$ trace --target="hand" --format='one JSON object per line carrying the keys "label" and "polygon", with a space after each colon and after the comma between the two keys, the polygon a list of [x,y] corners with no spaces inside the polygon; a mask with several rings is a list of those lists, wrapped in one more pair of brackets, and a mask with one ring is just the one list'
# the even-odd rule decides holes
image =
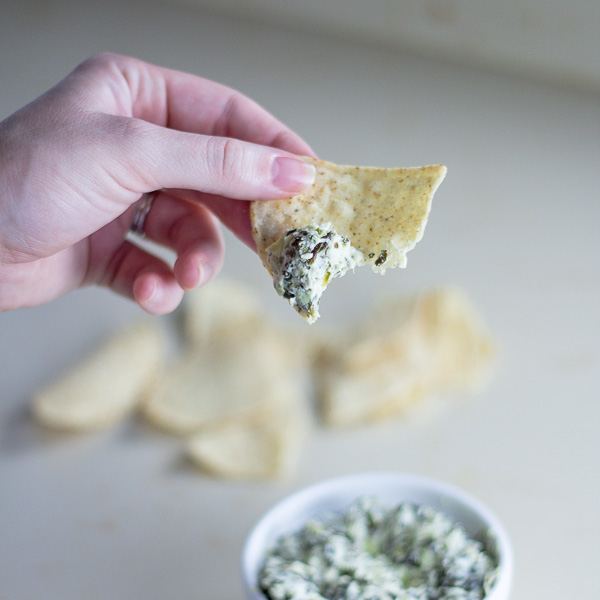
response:
{"label": "hand", "polygon": [[[253,248],[247,200],[287,197],[311,184],[315,171],[295,155],[315,155],[302,139],[249,99],[225,86],[191,75],[154,66],[135,59],[103,53],[84,62],[54,88],[0,124],[0,310],[44,303],[82,285],[101,284],[136,300],[147,311],[156,314],[168,313],[178,305],[185,291],[206,283],[222,267],[224,248],[217,217],[248,245]],[[126,240],[141,195],[159,189],[144,225],[144,233],[153,241],[172,248],[178,256],[173,268]]]}

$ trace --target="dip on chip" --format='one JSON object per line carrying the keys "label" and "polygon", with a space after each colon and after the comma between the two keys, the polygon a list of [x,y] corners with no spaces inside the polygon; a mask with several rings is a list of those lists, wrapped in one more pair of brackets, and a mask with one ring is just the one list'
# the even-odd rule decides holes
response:
{"label": "dip on chip", "polygon": [[319,317],[318,307],[320,298],[330,280],[357,266],[368,265],[376,272],[383,274],[387,268],[406,267],[406,255],[423,236],[434,193],[446,174],[446,167],[439,165],[411,168],[385,168],[345,166],[306,157],[316,168],[316,180],[310,189],[289,199],[251,202],[251,215],[253,235],[262,262],[272,276],[276,290],[311,324]]}

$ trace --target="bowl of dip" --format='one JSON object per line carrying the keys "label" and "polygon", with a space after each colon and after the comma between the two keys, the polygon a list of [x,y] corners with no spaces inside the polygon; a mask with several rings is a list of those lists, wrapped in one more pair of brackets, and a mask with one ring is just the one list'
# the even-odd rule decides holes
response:
{"label": "bowl of dip", "polygon": [[440,481],[415,475],[392,472],[373,472],[330,479],[300,490],[285,498],[265,513],[249,534],[242,553],[242,574],[246,600],[331,599],[395,598],[405,600],[508,600],[513,578],[513,555],[510,541],[502,523],[482,502],[460,489]]}

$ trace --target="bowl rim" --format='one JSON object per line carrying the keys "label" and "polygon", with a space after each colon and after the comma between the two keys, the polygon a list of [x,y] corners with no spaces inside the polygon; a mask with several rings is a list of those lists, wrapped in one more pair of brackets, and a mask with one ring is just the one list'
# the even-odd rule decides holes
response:
{"label": "bowl rim", "polygon": [[[284,533],[294,531],[311,516],[331,510],[326,506],[317,507],[324,502],[343,498],[346,504],[360,496],[381,495],[381,489],[402,487],[426,494],[438,494],[441,504],[445,500],[483,524],[492,532],[496,542],[499,568],[497,580],[485,600],[507,598],[512,585],[514,562],[511,542],[503,524],[493,511],[473,495],[454,485],[435,478],[398,471],[374,471],[339,476],[319,481],[299,489],[284,497],[265,511],[249,532],[243,547],[241,565],[243,584],[248,597],[257,600],[265,597],[257,588],[257,577],[260,561],[266,547]],[[302,518],[297,518],[282,525],[282,518],[295,506],[295,511],[303,514]],[[362,486],[374,486],[374,494],[351,492],[351,490]],[[460,523],[462,519],[450,516]],[[444,508],[436,507],[443,512]]]}

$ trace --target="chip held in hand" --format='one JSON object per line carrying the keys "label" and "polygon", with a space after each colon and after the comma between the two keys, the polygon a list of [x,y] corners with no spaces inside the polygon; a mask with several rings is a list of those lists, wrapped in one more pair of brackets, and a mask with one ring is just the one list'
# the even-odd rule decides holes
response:
{"label": "chip held in hand", "polygon": [[373,271],[383,274],[389,268],[406,266],[406,255],[422,237],[429,214],[433,196],[446,174],[446,167],[439,165],[410,168],[388,168],[345,166],[306,157],[316,167],[316,180],[311,188],[289,199],[251,202],[252,231],[260,258],[272,277],[277,292],[287,300],[308,323],[318,320],[320,298],[329,282],[357,266],[370,265]]}

